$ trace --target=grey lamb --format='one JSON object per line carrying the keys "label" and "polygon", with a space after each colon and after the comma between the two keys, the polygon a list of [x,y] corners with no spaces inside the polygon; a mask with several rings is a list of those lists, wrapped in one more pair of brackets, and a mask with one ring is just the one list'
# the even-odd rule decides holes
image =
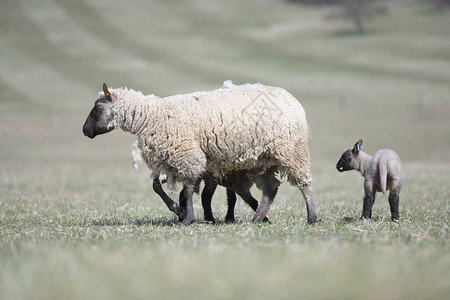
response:
{"label": "grey lamb", "polygon": [[399,221],[399,213],[398,208],[400,191],[402,187],[402,165],[398,154],[392,150],[388,149],[383,149],[376,151],[373,157],[361,151],[363,141],[359,140],[353,147],[345,150],[342,155],[336,166],[337,170],[340,172],[355,170],[359,171],[364,178],[364,188],[365,194],[363,202],[363,210],[362,219],[371,219],[372,207],[375,201],[375,196],[376,192],[381,192],[385,194],[387,190],[390,190],[389,197],[389,201],[392,221]]}

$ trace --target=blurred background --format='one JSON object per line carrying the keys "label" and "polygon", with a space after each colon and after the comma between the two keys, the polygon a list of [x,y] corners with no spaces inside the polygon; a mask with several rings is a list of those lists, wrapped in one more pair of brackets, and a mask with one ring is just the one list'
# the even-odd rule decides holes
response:
{"label": "blurred background", "polygon": [[[52,158],[60,152],[70,152],[74,159],[85,146],[94,151],[100,149],[82,136],[81,127],[104,81],[111,87],[126,86],[147,94],[163,96],[217,88],[228,78],[237,84],[260,82],[264,84],[283,87],[299,99],[305,108],[313,132],[312,157],[314,162],[335,162],[343,148],[353,145],[357,139],[362,138],[368,152],[387,147],[397,150],[404,161],[447,162],[450,157],[450,34],[449,0],[413,0],[374,1],[354,0],[320,0],[176,1],[138,1],[2,0],[0,12],[0,116],[1,160],[36,158]],[[124,145],[122,139],[133,139],[115,131],[114,137],[101,137],[97,143]]]}
{"label": "blurred background", "polygon": [[[111,87],[126,86],[147,94],[162,96],[218,88],[227,78],[238,84],[259,82],[285,88],[301,101],[306,111],[313,133],[311,144],[313,162],[335,162],[343,149],[362,137],[369,153],[387,147],[398,151],[403,160],[436,163],[448,162],[450,158],[450,6],[446,0],[401,0],[383,1],[347,0],[284,0],[138,1],[2,0],[0,12],[0,114],[1,162],[16,159],[52,159],[70,153],[65,159],[84,159],[86,152],[98,152],[99,146],[93,143],[127,148],[133,138],[118,132],[91,142],[81,134],[81,127],[104,81]],[[105,150],[124,155],[123,149]]]}

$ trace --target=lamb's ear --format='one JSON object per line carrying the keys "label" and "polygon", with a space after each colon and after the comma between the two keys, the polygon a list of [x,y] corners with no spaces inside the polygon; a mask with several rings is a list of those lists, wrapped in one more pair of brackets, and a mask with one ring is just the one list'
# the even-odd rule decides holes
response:
{"label": "lamb's ear", "polygon": [[111,102],[113,102],[116,98],[116,96],[115,95],[110,93],[106,84],[105,82],[103,85],[103,91],[105,95],[106,98]]}
{"label": "lamb's ear", "polygon": [[354,154],[358,154],[359,152],[363,147],[362,148],[363,141],[361,138],[354,146],[352,150],[353,155]]}

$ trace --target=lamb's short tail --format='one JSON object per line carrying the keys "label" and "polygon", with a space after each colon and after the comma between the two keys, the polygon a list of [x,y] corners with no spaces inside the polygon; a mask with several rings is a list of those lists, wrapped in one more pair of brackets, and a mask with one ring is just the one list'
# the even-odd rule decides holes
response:
{"label": "lamb's short tail", "polygon": [[387,177],[387,170],[385,165],[380,165],[379,167],[380,185],[381,192],[384,194],[386,193]]}

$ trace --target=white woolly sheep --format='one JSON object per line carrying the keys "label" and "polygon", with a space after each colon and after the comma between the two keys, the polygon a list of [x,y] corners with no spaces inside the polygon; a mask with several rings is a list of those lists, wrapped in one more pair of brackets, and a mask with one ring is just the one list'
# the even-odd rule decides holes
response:
{"label": "white woolly sheep", "polygon": [[287,178],[290,183],[299,187],[305,199],[309,223],[316,222],[315,208],[312,201],[308,126],[305,113],[300,103],[284,89],[256,84],[249,84],[206,92],[198,92],[145,101],[143,93],[125,88],[108,90],[105,83],[103,89],[104,95],[97,100],[83,127],[84,134],[90,138],[109,132],[117,127],[138,136],[138,146],[142,152],[144,160],[156,176],[165,175],[170,180],[184,182],[184,193],[187,204],[186,216],[182,223],[188,226],[194,219],[192,200],[195,182],[209,171],[215,178],[220,178],[230,173],[243,170],[251,170],[254,175],[254,181],[264,194],[253,219],[259,222],[263,221],[277,192],[279,181],[275,178],[276,173]]}
{"label": "white woolly sheep", "polygon": [[366,219],[370,219],[372,214],[372,207],[375,201],[375,195],[377,191],[384,194],[390,189],[389,200],[391,215],[391,219],[395,221],[399,220],[399,214],[398,210],[399,200],[399,194],[402,187],[402,165],[398,154],[392,150],[388,149],[383,149],[376,151],[373,157],[361,151],[363,141],[359,140],[353,148],[349,148],[344,151],[336,166],[337,170],[340,172],[351,170],[358,170],[364,178],[364,186],[365,194],[363,202],[363,211],[362,218]]}

